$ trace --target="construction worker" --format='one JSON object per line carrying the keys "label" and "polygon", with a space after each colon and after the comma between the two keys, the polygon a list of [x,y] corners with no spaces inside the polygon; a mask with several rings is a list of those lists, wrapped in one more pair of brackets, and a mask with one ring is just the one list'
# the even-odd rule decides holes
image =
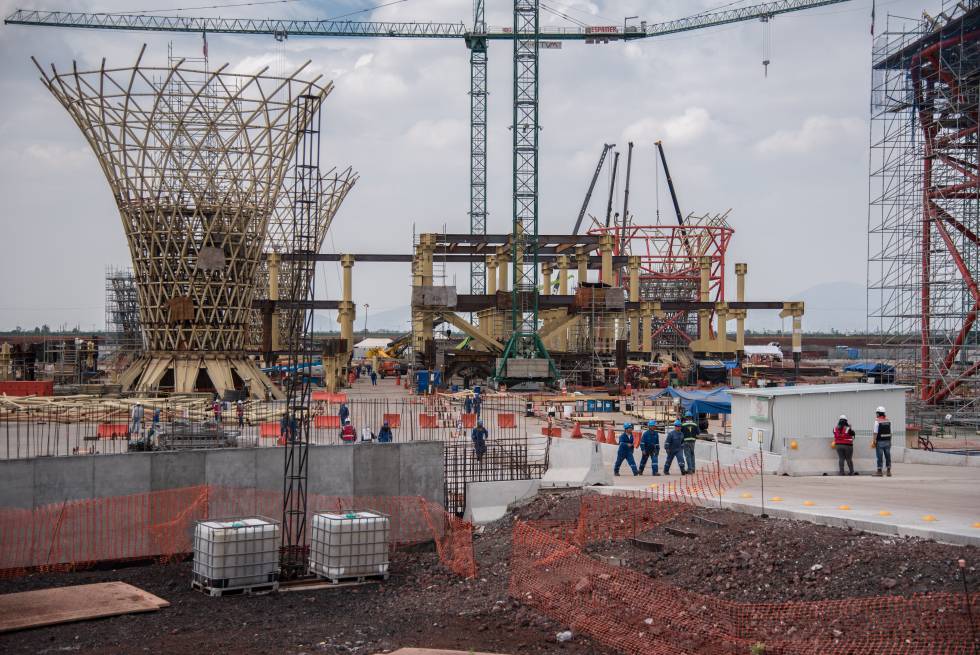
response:
{"label": "construction worker", "polygon": [[377,386],[377,382],[378,376],[377,372],[373,369],[370,372],[370,377],[372,386]]}
{"label": "construction worker", "polygon": [[345,424],[349,418],[350,414],[349,408],[347,407],[346,403],[341,403],[338,413],[339,421],[341,425]]}
{"label": "construction worker", "polygon": [[467,395],[464,399],[463,404],[464,413],[469,414],[473,413],[473,400],[471,396]]}
{"label": "construction worker", "polygon": [[480,394],[474,394],[472,406],[473,410],[473,413],[475,413],[478,419],[480,418],[482,405],[482,399]]}
{"label": "construction worker", "polygon": [[686,475],[683,452],[684,435],[682,431],[682,422],[679,420],[674,420],[673,429],[666,437],[664,445],[667,454],[663,474],[668,475],[672,463],[676,457],[682,475]]}
{"label": "construction worker", "polygon": [[238,400],[236,404],[236,413],[238,421],[238,425],[240,430],[244,428],[244,418],[245,414],[244,411],[244,405],[242,400]]}
{"label": "construction worker", "polygon": [[841,415],[837,425],[834,429],[832,447],[836,449],[838,455],[839,471],[839,475],[844,476],[845,461],[847,465],[851,476],[855,475],[852,458],[853,454],[853,442],[855,434],[848,421],[846,415]]}
{"label": "construction worker", "polygon": [[633,456],[634,443],[633,428],[633,424],[628,422],[624,424],[624,430],[621,434],[618,441],[619,445],[613,473],[615,477],[620,475],[619,471],[624,460],[626,461],[635,476],[640,475]]}
{"label": "construction worker", "polygon": [[161,411],[159,408],[155,408],[152,415],[152,424],[151,429],[153,429],[155,433],[159,433],[160,429],[161,417]]}
{"label": "construction worker", "polygon": [[142,404],[138,402],[132,407],[131,413],[130,434],[140,435],[142,428],[142,424],[144,412]]}
{"label": "construction worker", "polygon": [[487,449],[486,441],[488,433],[482,421],[478,421],[476,427],[474,427],[471,433],[471,438],[474,448],[474,452],[477,462],[481,462],[484,455]]}
{"label": "construction worker", "polygon": [[291,419],[289,412],[284,412],[280,422],[280,437],[283,444],[293,442],[295,435],[295,421]]}
{"label": "construction worker", "polygon": [[391,443],[393,439],[393,435],[388,421],[384,421],[382,426],[378,434],[377,439],[378,443]]}
{"label": "construction worker", "polygon": [[222,404],[220,400],[217,395],[216,395],[214,400],[212,404],[212,409],[215,423],[220,425],[222,418]]}
{"label": "construction worker", "polygon": [[654,419],[647,422],[647,430],[644,431],[641,437],[640,444],[642,455],[639,467],[639,474],[642,475],[649,458],[651,461],[651,470],[653,476],[659,476],[659,471],[658,460],[660,448],[660,434],[656,431],[657,423]]}
{"label": "construction worker", "polygon": [[357,437],[357,433],[349,418],[344,421],[340,436],[341,441],[346,444],[352,444],[356,442]]}
{"label": "construction worker", "polygon": [[876,416],[873,431],[872,447],[874,447],[876,452],[876,467],[877,465],[876,477],[882,477],[883,471],[883,460],[886,467],[886,475],[891,478],[891,445],[892,433],[890,420],[887,418],[885,408],[880,405],[876,410]]}
{"label": "construction worker", "polygon": [[687,473],[695,473],[695,443],[700,432],[698,424],[693,419],[691,412],[686,412],[681,426],[681,430],[684,436],[683,443],[683,452],[686,464],[685,469]]}

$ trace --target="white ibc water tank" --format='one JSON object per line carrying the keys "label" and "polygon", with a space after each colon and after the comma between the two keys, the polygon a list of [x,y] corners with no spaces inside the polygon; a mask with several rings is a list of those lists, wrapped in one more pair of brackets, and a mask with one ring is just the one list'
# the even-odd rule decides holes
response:
{"label": "white ibc water tank", "polygon": [[271,519],[256,517],[227,520],[201,521],[195,525],[193,575],[196,582],[208,588],[234,588],[266,584],[277,581],[279,568],[279,524]]}
{"label": "white ibc water tank", "polygon": [[317,513],[312,518],[312,534],[309,567],[311,572],[322,577],[335,580],[357,577],[387,575],[389,563],[389,518],[382,514],[366,511],[343,513]]}

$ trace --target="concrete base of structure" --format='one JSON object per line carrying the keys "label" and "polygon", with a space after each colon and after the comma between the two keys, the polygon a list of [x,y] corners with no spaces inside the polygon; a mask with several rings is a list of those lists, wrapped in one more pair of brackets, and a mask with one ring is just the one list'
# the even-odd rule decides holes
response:
{"label": "concrete base of structure", "polygon": [[604,465],[601,445],[588,440],[550,439],[549,467],[541,481],[541,488],[576,487],[601,484],[611,484],[613,479],[608,467]]}
{"label": "concrete base of structure", "polygon": [[[257,400],[284,399],[285,395],[259,368],[256,362],[246,357],[228,357],[199,353],[182,353],[178,354],[162,353],[141,356],[119,377],[123,392],[157,392],[168,373],[172,376],[172,385],[166,385],[164,389],[179,393],[191,393],[197,391],[198,375],[204,370],[218,394],[222,396],[228,391],[233,391],[247,383],[250,397]],[[240,382],[236,385],[236,377]]]}
{"label": "concrete base of structure", "polygon": [[478,525],[490,523],[504,517],[510,509],[519,504],[536,496],[540,487],[541,480],[515,480],[517,481],[477,482],[467,484],[466,503],[464,519]]}

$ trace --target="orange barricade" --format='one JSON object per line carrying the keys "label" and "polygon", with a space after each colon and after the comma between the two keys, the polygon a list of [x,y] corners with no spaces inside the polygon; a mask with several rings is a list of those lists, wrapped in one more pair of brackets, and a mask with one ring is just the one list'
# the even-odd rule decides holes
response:
{"label": "orange barricade", "polygon": [[333,393],[328,391],[313,391],[311,394],[311,400],[316,401],[331,401],[333,397]]}
{"label": "orange barricade", "polygon": [[276,422],[264,422],[260,424],[260,437],[265,438],[277,438],[280,434],[280,424]]}
{"label": "orange barricade", "polygon": [[390,428],[394,429],[396,428],[400,428],[400,421],[401,415],[398,413],[385,413],[382,420],[388,422]]}
{"label": "orange barricade", "polygon": [[516,417],[514,413],[497,413],[497,420],[498,428],[516,428]]}
{"label": "orange barricade", "polygon": [[[282,492],[202,485],[127,496],[56,503],[32,509],[0,509],[0,579],[39,570],[71,570],[101,562],[149,559],[164,561],[192,552],[193,525],[196,521],[222,517],[259,515],[277,518],[282,515]],[[476,573],[471,524],[448,513],[437,504],[420,497],[337,497],[308,494],[310,512],[359,509],[379,511],[389,516],[392,549],[434,540],[440,561],[447,569],[462,577],[474,577]]]}
{"label": "orange barricade", "polygon": [[477,421],[477,417],[475,413],[471,413],[467,414],[462,414],[462,426],[465,428],[472,428],[476,426]]}
{"label": "orange barricade", "polygon": [[129,425],[126,423],[100,423],[97,428],[97,436],[101,439],[109,439],[119,437],[124,437],[128,436],[128,431]]}
{"label": "orange barricade", "polygon": [[420,413],[419,416],[419,428],[438,428],[438,420],[436,415]]}
{"label": "orange barricade", "polygon": [[314,428],[340,428],[340,420],[338,415],[319,415],[314,417]]}
{"label": "orange barricade", "polygon": [[557,427],[546,427],[542,427],[542,435],[546,436],[557,437],[561,437],[562,433],[561,428]]}

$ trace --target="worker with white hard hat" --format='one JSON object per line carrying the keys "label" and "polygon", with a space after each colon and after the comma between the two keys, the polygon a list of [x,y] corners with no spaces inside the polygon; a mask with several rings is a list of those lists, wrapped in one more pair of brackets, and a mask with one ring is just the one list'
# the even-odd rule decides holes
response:
{"label": "worker with white hard hat", "polygon": [[890,420],[888,418],[884,407],[880,406],[876,410],[875,422],[873,428],[873,432],[872,447],[874,447],[876,452],[876,477],[882,477],[884,464],[887,476],[891,477],[892,473],[891,464],[891,445],[892,433]]}

